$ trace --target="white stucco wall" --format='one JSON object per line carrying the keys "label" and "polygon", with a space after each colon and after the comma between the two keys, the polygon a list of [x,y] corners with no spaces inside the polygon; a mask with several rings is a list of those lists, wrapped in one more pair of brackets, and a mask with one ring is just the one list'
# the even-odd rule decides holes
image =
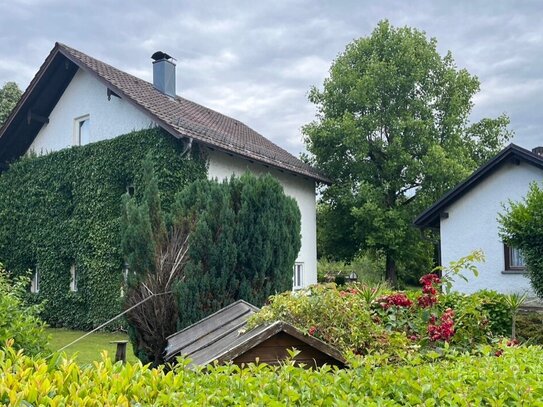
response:
{"label": "white stucco wall", "polygon": [[541,182],[543,175],[542,171],[531,165],[524,163],[517,165],[506,163],[444,211],[450,216],[446,219],[442,219],[440,224],[442,264],[445,266],[476,249],[483,249],[487,262],[478,265],[479,277],[467,273],[468,283],[458,278],[452,289],[470,294],[482,289],[490,289],[505,293],[516,293],[531,292],[528,278],[523,274],[504,274],[505,265],[503,244],[499,236],[498,214],[503,212],[503,204],[507,204],[509,199],[516,201],[521,200],[528,191],[530,182],[534,181]]}
{"label": "white stucco wall", "polygon": [[107,100],[107,88],[89,74],[79,69],[49,116],[49,123],[43,126],[29,149],[39,154],[56,151],[73,145],[74,119],[88,114],[90,119],[89,136],[89,143],[112,138],[136,130],[145,129],[154,126],[154,122],[126,101],[112,96],[111,100]]}
{"label": "white stucco wall", "polygon": [[303,263],[303,279],[302,284],[305,286],[317,283],[316,216],[316,205],[315,182],[306,178],[266,167],[262,165],[254,163],[221,152],[209,150],[209,164],[208,177],[222,179],[230,177],[233,174],[238,176],[248,171],[257,174],[269,173],[275,177],[282,185],[286,194],[294,198],[298,204],[301,214],[301,248],[296,262]]}

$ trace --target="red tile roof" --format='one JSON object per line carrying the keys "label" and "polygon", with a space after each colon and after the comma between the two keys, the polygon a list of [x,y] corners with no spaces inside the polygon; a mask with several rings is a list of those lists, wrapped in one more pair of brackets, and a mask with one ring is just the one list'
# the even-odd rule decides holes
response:
{"label": "red tile roof", "polygon": [[159,91],[150,83],[120,70],[114,67],[58,42],[55,48],[67,58],[105,83],[109,88],[120,96],[127,99],[148,114],[161,126],[174,135],[190,137],[199,142],[234,154],[297,174],[305,176],[321,182],[330,183],[329,179],[314,168],[303,162],[255,131],[239,121],[181,97],[172,98]]}

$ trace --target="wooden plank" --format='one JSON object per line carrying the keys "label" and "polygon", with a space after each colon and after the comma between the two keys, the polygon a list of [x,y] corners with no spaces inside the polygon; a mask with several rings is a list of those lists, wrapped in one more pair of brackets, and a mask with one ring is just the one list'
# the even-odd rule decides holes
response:
{"label": "wooden plank", "polygon": [[248,304],[242,302],[226,307],[177,333],[168,337],[168,352],[169,354],[183,349],[213,331],[228,324],[233,320],[243,317],[246,319],[255,312]]}

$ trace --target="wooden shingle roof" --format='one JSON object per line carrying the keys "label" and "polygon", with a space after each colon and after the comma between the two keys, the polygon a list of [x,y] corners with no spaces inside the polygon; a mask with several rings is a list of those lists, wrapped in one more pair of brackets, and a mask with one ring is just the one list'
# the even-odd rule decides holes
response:
{"label": "wooden shingle roof", "polygon": [[244,301],[239,300],[175,334],[168,337],[165,360],[171,360],[177,356],[183,356],[191,360],[191,365],[202,366],[216,361],[220,363],[232,361],[255,348],[279,333],[285,333],[318,352],[325,355],[333,364],[341,366],[345,365],[345,360],[338,350],[314,337],[306,335],[290,324],[280,321],[270,324],[265,324],[248,331],[243,330],[249,317],[259,309]]}
{"label": "wooden shingle roof", "polygon": [[[189,137],[202,144],[299,175],[305,176],[320,182],[330,183],[329,179],[314,168],[303,162],[252,129],[239,121],[179,96],[172,98],[159,91],[150,83],[127,73],[64,44],[57,43],[24,94],[11,116],[24,115],[33,108],[32,104],[25,106],[25,101],[33,99],[38,100],[42,95],[31,95],[41,90],[43,94],[55,94],[49,104],[56,103],[75,72],[71,65],[84,70],[92,75],[117,95],[133,105],[174,136],[179,137]],[[15,129],[19,134],[23,129],[12,126],[14,117],[10,117],[3,128],[0,128],[0,150],[3,142],[7,145],[5,138],[13,137]],[[23,144],[28,147],[39,130],[39,127],[32,130]],[[47,117],[54,106],[39,106],[40,115]],[[25,152],[20,147],[15,154],[7,154],[6,158],[11,159]],[[49,86],[40,82],[53,80],[54,84]],[[72,63],[62,66],[60,59]],[[58,81],[58,91],[52,89]]]}

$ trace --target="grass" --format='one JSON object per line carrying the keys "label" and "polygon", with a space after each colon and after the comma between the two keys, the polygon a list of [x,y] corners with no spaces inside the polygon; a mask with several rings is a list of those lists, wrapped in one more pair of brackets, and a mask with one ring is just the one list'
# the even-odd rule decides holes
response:
{"label": "grass", "polygon": [[[101,353],[105,350],[110,358],[114,360],[116,349],[116,344],[111,343],[112,341],[123,340],[129,340],[126,334],[117,332],[113,333],[109,332],[95,332],[76,343],[70,346],[63,351],[69,356],[76,356],[78,364],[83,365],[92,363],[92,361],[101,361]],[[59,328],[48,328],[47,333],[50,337],[50,349],[56,351],[78,338],[86,334],[84,331],[78,331]],[[131,344],[129,343],[127,349],[127,362],[134,362],[138,360],[133,353]]]}

